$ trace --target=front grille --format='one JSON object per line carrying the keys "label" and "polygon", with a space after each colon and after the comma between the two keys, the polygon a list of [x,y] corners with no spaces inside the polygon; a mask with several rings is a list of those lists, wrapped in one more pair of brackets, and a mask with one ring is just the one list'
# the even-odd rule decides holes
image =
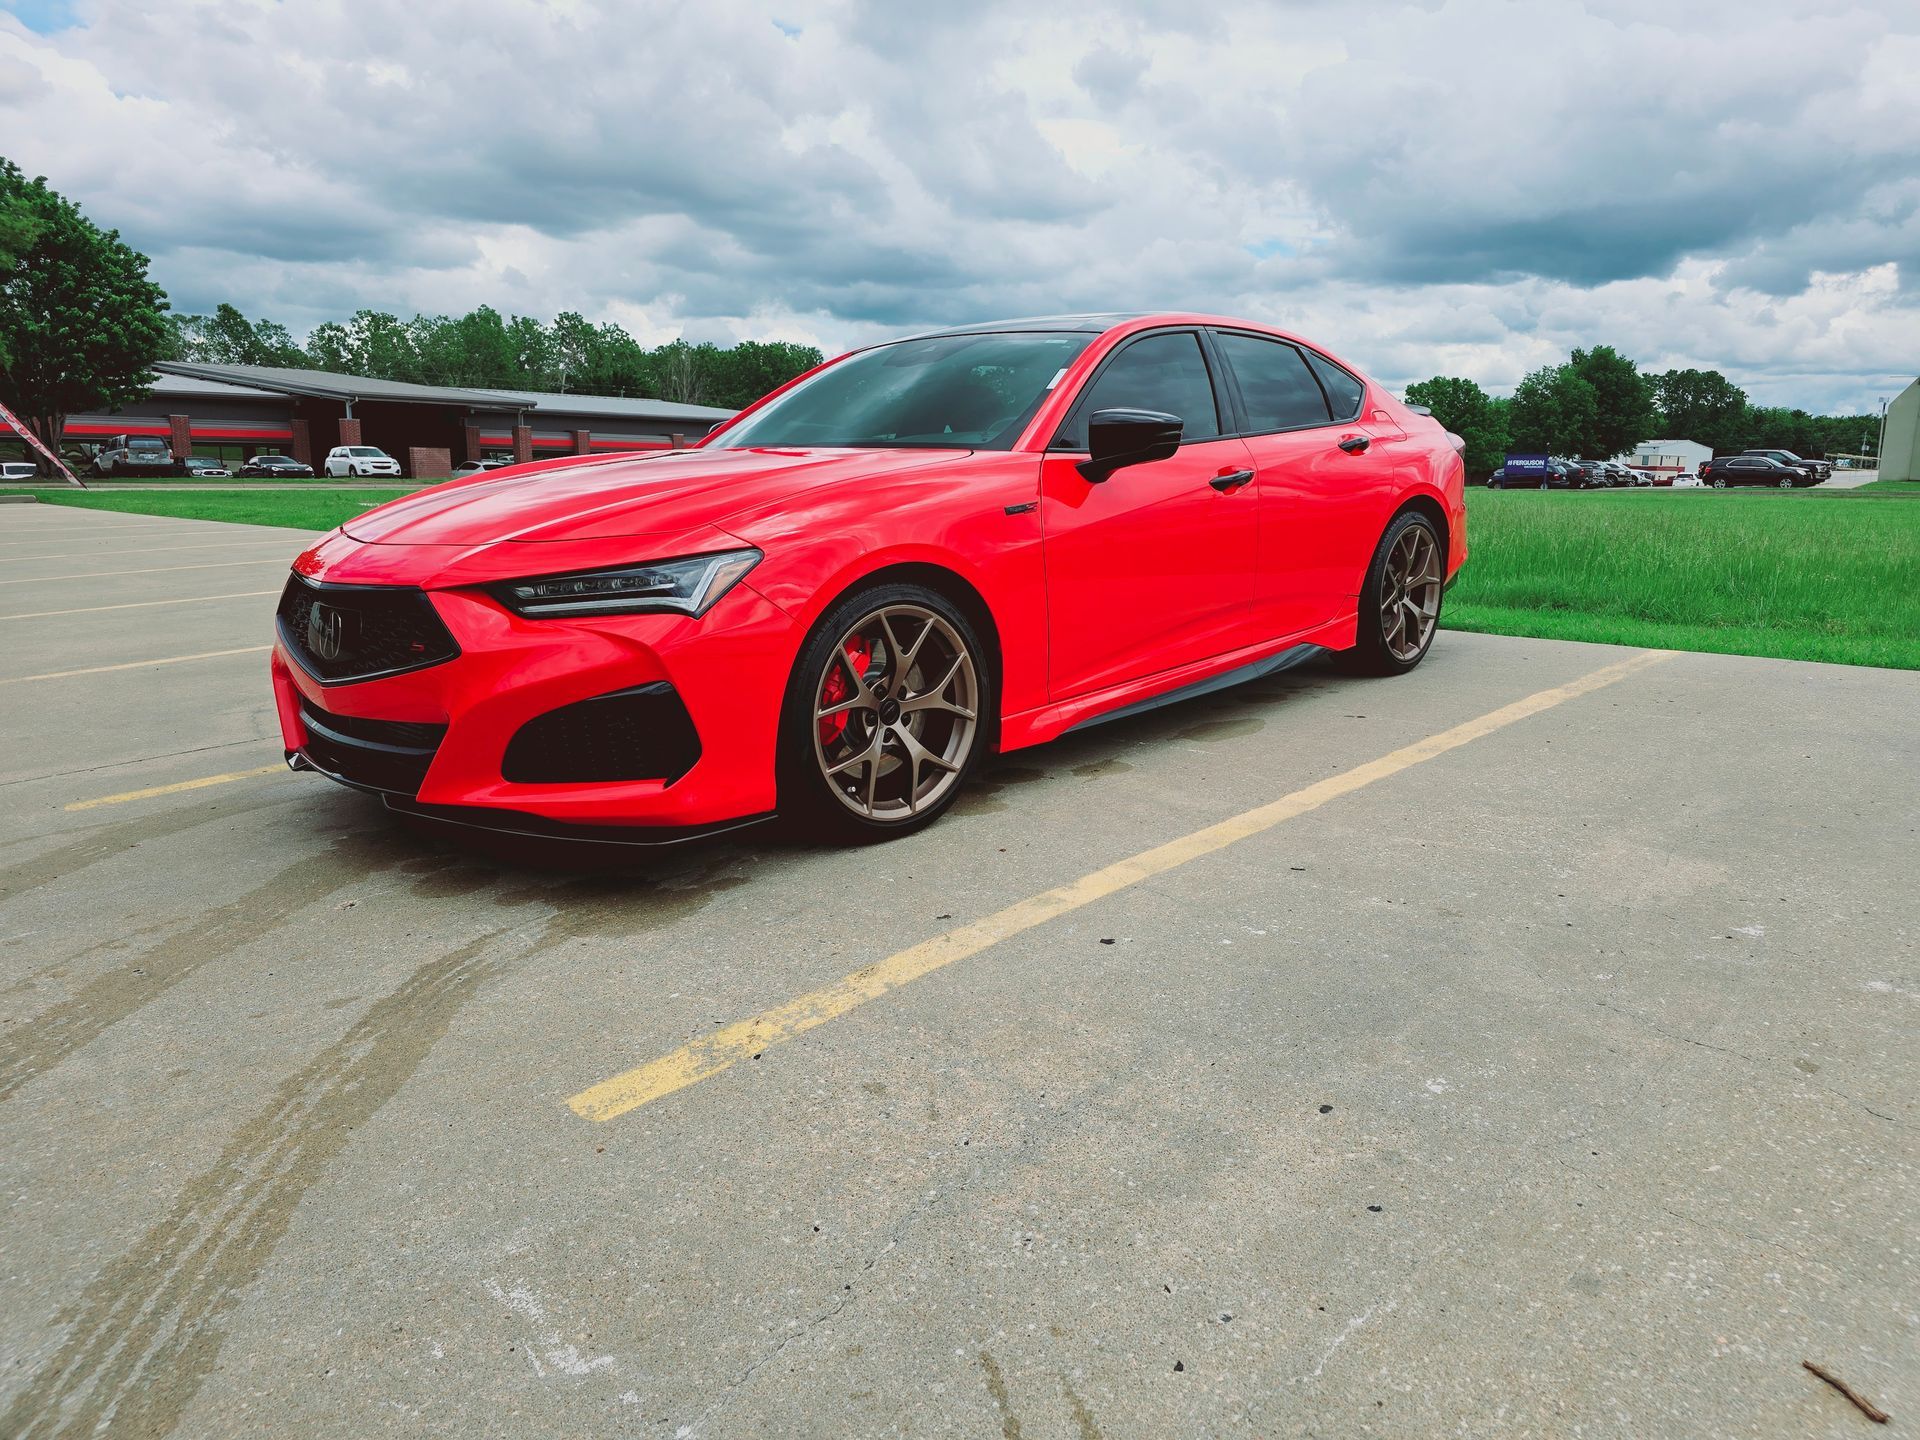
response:
{"label": "front grille", "polygon": [[439,664],[456,657],[460,650],[423,591],[415,588],[335,585],[312,582],[295,573],[288,580],[277,610],[280,637],[306,670],[329,685],[382,677]]}
{"label": "front grille", "polygon": [[444,724],[385,721],[336,714],[319,708],[303,698],[299,709],[307,733],[306,754],[317,766],[354,784],[411,796],[418,792],[447,728]]}
{"label": "front grille", "polygon": [[701,756],[700,740],[685,707],[670,683],[656,683],[596,697],[543,714],[523,725],[511,739],[503,761],[503,777],[511,783],[567,783],[648,780],[677,781]]}

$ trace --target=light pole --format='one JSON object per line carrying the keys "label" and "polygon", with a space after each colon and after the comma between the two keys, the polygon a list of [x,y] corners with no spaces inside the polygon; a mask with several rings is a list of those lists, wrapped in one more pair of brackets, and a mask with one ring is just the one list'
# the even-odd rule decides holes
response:
{"label": "light pole", "polygon": [[1884,440],[1888,410],[1888,397],[1881,397],[1881,415],[1879,431],[1874,457],[1874,463],[1876,475],[1878,474],[1884,449]]}

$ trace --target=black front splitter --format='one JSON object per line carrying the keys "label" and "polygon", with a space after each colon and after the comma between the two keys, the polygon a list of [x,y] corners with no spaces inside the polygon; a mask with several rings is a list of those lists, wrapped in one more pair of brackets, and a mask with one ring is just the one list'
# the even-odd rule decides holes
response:
{"label": "black front splitter", "polygon": [[389,811],[409,818],[483,834],[637,849],[656,849],[689,843],[764,824],[776,818],[773,811],[699,826],[609,826],[560,822],[525,812],[480,807],[425,805],[409,795],[356,781],[317,764],[305,751],[288,751],[285,756],[290,770],[313,773],[343,786],[378,797]]}

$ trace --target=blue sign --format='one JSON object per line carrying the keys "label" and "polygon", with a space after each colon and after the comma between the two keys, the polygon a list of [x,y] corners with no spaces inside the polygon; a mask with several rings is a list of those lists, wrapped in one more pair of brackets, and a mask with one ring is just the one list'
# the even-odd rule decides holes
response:
{"label": "blue sign", "polygon": [[1530,475],[1535,476],[1543,476],[1547,473],[1549,457],[1544,454],[1507,454],[1504,464],[1505,473],[1510,476]]}

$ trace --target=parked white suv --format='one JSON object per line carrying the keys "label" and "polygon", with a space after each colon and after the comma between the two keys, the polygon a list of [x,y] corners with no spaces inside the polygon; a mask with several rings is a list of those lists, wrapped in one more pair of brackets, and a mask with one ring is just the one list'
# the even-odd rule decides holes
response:
{"label": "parked white suv", "polygon": [[377,447],[361,446],[341,446],[331,450],[324,461],[323,472],[327,477],[380,475],[398,476],[402,473],[399,463]]}

